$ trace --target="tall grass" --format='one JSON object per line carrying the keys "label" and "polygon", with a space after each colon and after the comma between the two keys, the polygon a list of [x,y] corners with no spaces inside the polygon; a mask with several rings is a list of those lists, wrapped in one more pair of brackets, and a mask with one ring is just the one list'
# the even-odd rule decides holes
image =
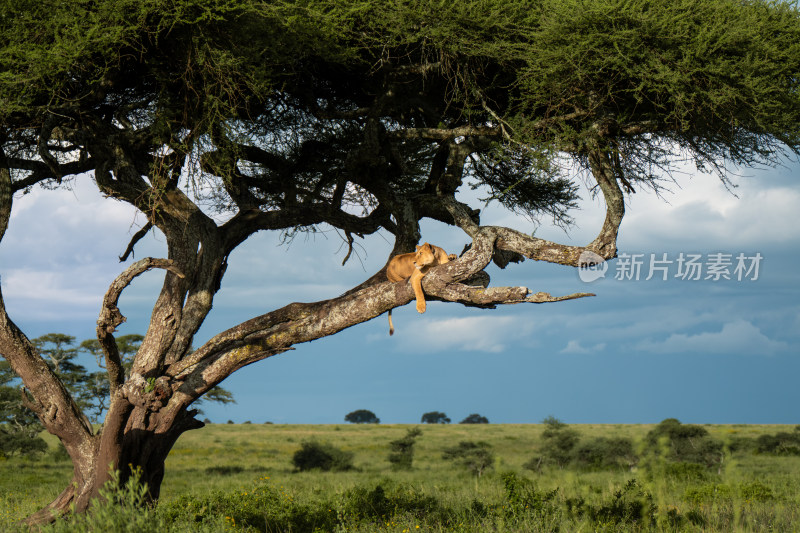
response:
{"label": "tall grass", "polygon": [[[99,507],[94,513],[54,525],[56,531],[325,531],[547,531],[800,531],[800,457],[757,454],[741,440],[786,430],[778,426],[705,426],[710,435],[726,443],[724,462],[711,468],[690,463],[677,463],[657,454],[641,460],[634,468],[597,468],[548,465],[535,472],[522,467],[543,449],[542,425],[427,425],[416,443],[412,470],[397,470],[389,460],[391,441],[403,438],[410,426],[289,426],[251,425],[212,425],[183,436],[170,454],[159,507],[143,511],[136,503],[136,486],[113,488],[112,506]],[[53,498],[69,479],[69,464],[47,457],[37,461],[10,460],[0,463],[0,510],[0,530],[11,531],[15,522]],[[291,458],[304,442],[316,439],[353,453],[355,470],[343,472],[295,472]],[[443,450],[460,441],[486,442],[495,457],[493,468],[478,478],[460,465],[441,459]],[[601,437],[630,438],[639,451],[644,450],[645,436],[652,426],[574,426],[584,443]],[[123,529],[134,523],[138,529]]]}

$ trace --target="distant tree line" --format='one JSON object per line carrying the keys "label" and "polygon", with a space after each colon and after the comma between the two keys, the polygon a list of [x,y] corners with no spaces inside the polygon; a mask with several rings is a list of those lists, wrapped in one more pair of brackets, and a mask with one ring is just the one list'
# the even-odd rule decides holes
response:
{"label": "distant tree line", "polygon": [[[344,419],[346,422],[359,424],[366,423],[380,424],[380,419],[372,411],[364,409],[360,409],[347,414]],[[448,424],[452,421],[445,413],[437,411],[433,411],[424,413],[421,418],[421,423],[428,424]],[[474,412],[462,420],[459,424],[489,424],[488,418]]]}

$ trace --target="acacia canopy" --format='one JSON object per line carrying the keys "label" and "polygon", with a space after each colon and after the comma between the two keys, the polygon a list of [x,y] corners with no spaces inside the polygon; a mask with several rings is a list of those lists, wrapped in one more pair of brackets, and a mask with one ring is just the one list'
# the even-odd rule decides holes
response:
{"label": "acacia canopy", "polygon": [[[473,240],[469,252],[426,275],[422,284],[428,297],[480,307],[566,299],[517,287],[480,287],[470,283],[492,259],[500,266],[525,258],[575,266],[586,249],[605,260],[616,256],[616,236],[625,211],[624,194],[658,186],[686,158],[726,179],[723,164],[775,164],[786,153],[800,153],[800,14],[794,4],[764,0],[575,0],[426,2],[385,1],[113,0],[4,0],[0,15],[0,239],[13,205],[31,186],[60,187],[75,179],[93,180],[105,196],[134,205],[148,220],[123,252],[123,261],[151,227],[164,233],[169,257],[132,262],[109,286],[96,329],[110,383],[110,402],[103,427],[96,431],[0,303],[0,351],[27,385],[26,401],[49,431],[61,438],[75,465],[73,483],[32,521],[48,519],[50,510],[85,509],[107,476],[107,466],[140,465],[152,497],[157,499],[166,455],[181,432],[201,426],[191,404],[238,368],[377,316],[414,298],[409,283],[387,283],[382,271],[336,299],[312,303],[293,303],[223,331],[193,352],[192,339],[210,310],[232,251],[258,230],[305,231],[323,223],[338,228],[348,241],[383,230],[395,237],[393,253],[408,252],[421,240],[419,221],[428,218],[461,228]],[[511,211],[567,224],[583,177],[590,190],[603,196],[608,212],[595,240],[581,247],[548,242],[508,228],[481,226],[479,210],[457,199],[459,188],[481,186]],[[126,378],[113,333],[123,319],[116,300],[134,277],[151,268],[167,269],[147,332]]]}

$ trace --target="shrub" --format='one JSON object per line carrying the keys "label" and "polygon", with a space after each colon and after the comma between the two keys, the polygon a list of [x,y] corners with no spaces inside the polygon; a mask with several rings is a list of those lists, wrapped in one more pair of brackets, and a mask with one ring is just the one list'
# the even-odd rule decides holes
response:
{"label": "shrub", "polygon": [[607,438],[602,436],[592,439],[577,446],[572,453],[575,462],[584,466],[595,468],[629,468],[638,462],[638,458],[634,450],[632,441],[628,438],[618,437]]}
{"label": "shrub", "polygon": [[725,500],[731,500],[734,495],[733,489],[727,484],[708,483],[698,486],[689,487],[684,491],[683,500],[697,507],[706,504],[718,503]]}
{"label": "shrub", "polygon": [[229,531],[309,532],[320,531],[335,531],[337,524],[337,514],[330,511],[332,503],[326,500],[310,502],[298,501],[284,491],[265,484],[259,484],[244,491],[226,492],[216,491],[211,493],[186,495],[160,505],[159,510],[168,524],[179,524],[178,531],[206,532]]}
{"label": "shrub", "polygon": [[635,479],[631,479],[620,489],[614,492],[611,497],[596,504],[589,504],[581,498],[567,500],[567,506],[570,513],[579,518],[586,517],[594,522],[606,525],[613,524],[633,524],[648,526],[655,524],[657,508],[651,494],[641,488],[639,484]]}
{"label": "shrub", "polygon": [[324,471],[346,471],[354,468],[352,463],[354,454],[351,452],[346,452],[327,443],[322,443],[315,441],[306,441],[301,443],[301,447],[293,456],[293,463],[297,471],[305,471],[317,469]]}
{"label": "shrub", "polygon": [[723,446],[722,442],[710,436],[705,428],[696,425],[682,424],[676,419],[666,419],[660,423],[648,433],[645,439],[646,450],[659,455],[663,455],[668,459],[674,461],[695,463],[710,466],[721,463],[723,458]]}
{"label": "shrub", "polygon": [[666,477],[685,482],[703,482],[709,480],[709,475],[707,470],[704,465],[695,463],[679,462],[669,463],[663,466],[663,472]]}
{"label": "shrub", "polygon": [[393,464],[394,469],[408,470],[411,469],[413,460],[415,439],[423,433],[418,428],[414,428],[407,431],[406,435],[402,438],[390,442],[390,448],[392,452],[387,459]]}
{"label": "shrub", "polygon": [[566,424],[557,418],[552,415],[548,415],[548,416],[540,422],[547,427],[546,428],[545,431],[552,430],[557,430],[566,427]]}
{"label": "shrub", "polygon": [[112,479],[99,491],[101,498],[93,501],[91,508],[86,513],[66,515],[52,524],[48,530],[57,533],[91,533],[95,532],[144,533],[161,533],[167,530],[167,522],[152,508],[147,506],[147,487],[140,482],[140,472],[134,471],[132,475],[124,484],[119,484],[119,472],[112,473]]}
{"label": "shrub", "polygon": [[506,472],[500,475],[503,482],[506,493],[506,501],[513,510],[520,511],[525,510],[529,512],[535,512],[545,516],[551,516],[558,513],[558,502],[555,500],[559,492],[558,488],[548,491],[537,491],[533,483],[513,472]]}
{"label": "shrub", "polygon": [[343,515],[357,519],[378,519],[385,520],[403,514],[409,514],[417,518],[434,519],[436,515],[441,515],[443,511],[437,498],[422,493],[410,486],[394,486],[389,482],[383,481],[371,489],[358,486],[347,491],[344,496],[342,506]]}
{"label": "shrub", "polygon": [[579,433],[552,416],[547,418],[542,422],[547,426],[542,434],[543,442],[540,448],[540,455],[535,457],[523,465],[527,469],[538,471],[545,464],[555,464],[561,468],[573,460],[573,450],[580,439]]}
{"label": "shrub", "polygon": [[479,477],[488,469],[493,465],[494,457],[490,450],[490,445],[485,442],[461,441],[457,446],[445,449],[442,457],[446,460],[451,460],[460,464]]}
{"label": "shrub", "polygon": [[800,455],[800,430],[796,429],[792,432],[781,432],[771,435],[762,435],[757,438],[755,449],[757,453],[761,453],[777,455]]}
{"label": "shrub", "polygon": [[237,465],[225,465],[223,466],[213,466],[205,468],[205,473],[209,474],[218,475],[231,475],[240,473],[244,471],[244,467]]}

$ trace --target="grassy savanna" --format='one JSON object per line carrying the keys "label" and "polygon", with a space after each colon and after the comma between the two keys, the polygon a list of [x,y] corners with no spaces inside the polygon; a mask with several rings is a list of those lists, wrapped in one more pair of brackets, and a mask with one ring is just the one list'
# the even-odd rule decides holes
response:
{"label": "grassy savanna", "polygon": [[[655,425],[569,425],[566,429],[578,431],[579,445],[600,438],[630,438],[640,460],[635,466],[598,467],[572,463],[561,466],[545,461],[538,469],[531,469],[531,458],[543,455],[545,425],[425,425],[415,445],[412,470],[396,470],[388,460],[390,442],[403,437],[412,425],[311,425],[213,424],[183,435],[169,455],[160,504],[155,510],[143,512],[131,508],[132,494],[118,494],[117,504],[80,524],[56,523],[56,530],[97,530],[115,528],[142,531],[211,531],[234,530],[271,531],[482,531],[792,531],[800,527],[800,455],[757,453],[760,435],[793,434],[795,427],[768,425],[704,425],[709,437],[724,444],[719,460],[707,466],[671,460],[665,447],[660,453],[646,452],[646,437]],[[14,523],[53,499],[71,474],[70,464],[51,440],[51,453],[34,460],[11,458],[0,462],[0,531],[14,529]],[[291,458],[303,443],[311,440],[330,444],[353,454],[354,469],[340,472],[295,472]],[[442,451],[463,441],[486,442],[494,457],[492,468],[478,478],[461,464],[443,460]]]}

